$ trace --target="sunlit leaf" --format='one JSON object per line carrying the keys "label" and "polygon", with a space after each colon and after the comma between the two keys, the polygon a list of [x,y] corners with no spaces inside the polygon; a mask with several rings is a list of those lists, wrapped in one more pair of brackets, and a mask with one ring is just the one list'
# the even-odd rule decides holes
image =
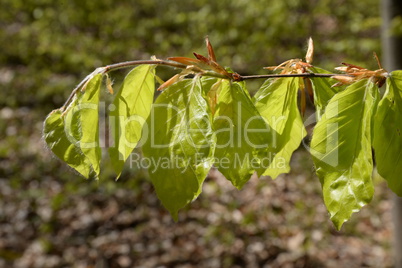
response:
{"label": "sunlit leaf", "polygon": [[157,99],[153,106],[152,112],[147,122],[149,127],[144,135],[147,139],[143,147],[144,158],[149,164],[148,171],[157,194],[163,205],[169,210],[173,217],[177,220],[179,210],[196,198],[200,194],[202,185],[213,162],[213,157],[215,137],[211,127],[211,116],[205,99],[200,78],[191,80],[187,79],[176,83],[167,88]]}
{"label": "sunlit leaf", "polygon": [[213,77],[208,77],[206,76],[201,78],[201,81],[203,92],[207,101],[209,108],[212,114],[213,117],[214,113],[215,115],[218,98],[217,100],[221,87],[222,83],[222,79],[218,79]]}
{"label": "sunlit leaf", "polygon": [[[314,97],[314,104],[316,108],[316,120],[320,120],[330,99],[340,90],[335,87],[331,87],[330,81],[329,78],[315,77],[311,78],[311,79],[313,87]],[[315,73],[331,73],[327,71],[317,67],[314,67],[310,69]]]}
{"label": "sunlit leaf", "polygon": [[100,168],[101,151],[99,145],[99,126],[98,122],[99,100],[99,95],[102,78],[102,74],[97,74],[87,83],[83,90],[78,91],[73,101],[68,108],[67,112],[64,114],[59,110],[54,111],[46,118],[44,126],[44,138],[52,152],[62,160],[75,169],[86,178],[99,176]]}
{"label": "sunlit leaf", "polygon": [[256,170],[259,177],[271,163],[272,159],[271,137],[272,131],[260,115],[249,97],[245,92],[244,83],[233,83],[223,79],[218,98],[218,103],[214,121],[214,128],[217,138],[217,145],[215,155],[216,160],[215,165],[219,170],[235,187],[240,188],[247,182]]}
{"label": "sunlit leaf", "polygon": [[324,201],[330,214],[331,219],[336,227],[340,229],[343,223],[348,220],[353,212],[357,212],[361,207],[370,202],[373,195],[372,172],[373,167],[371,145],[371,121],[378,94],[378,90],[374,83],[365,79],[351,85],[331,99],[328,104],[322,118],[315,127],[311,143],[311,152],[316,167],[316,171],[321,181],[323,189]]}
{"label": "sunlit leaf", "polygon": [[92,172],[91,165],[89,161],[78,146],[77,146],[71,141],[65,131],[64,117],[61,116],[62,112],[59,110],[54,110],[49,114],[44,123],[44,137],[46,142],[48,146],[55,155],[77,171],[82,175],[87,178],[89,178]]}
{"label": "sunlit leaf", "polygon": [[78,93],[77,106],[73,107],[66,115],[66,121],[70,122],[69,118],[77,116],[78,120],[77,119],[78,124],[72,124],[71,127],[76,129],[71,129],[73,133],[80,133],[76,138],[79,140],[79,145],[82,151],[91,163],[93,169],[98,176],[100,172],[101,150],[99,144],[99,101],[100,89],[102,81],[102,74],[97,74],[91,79],[85,87],[84,90]]}
{"label": "sunlit leaf", "polygon": [[262,175],[271,176],[274,180],[280,173],[288,173],[290,170],[290,160],[293,153],[300,145],[302,139],[306,136],[306,132],[297,104],[298,78],[280,78],[266,81],[254,97],[254,102],[257,109],[261,115],[266,121],[270,127],[274,130],[271,144],[277,153],[268,168]]}
{"label": "sunlit leaf", "polygon": [[109,153],[113,167],[119,178],[125,162],[140,140],[143,126],[147,119],[150,113],[155,91],[155,66],[151,65],[140,65],[127,74],[119,91],[114,100],[113,105],[110,109],[110,121],[114,140],[114,144],[109,149]]}
{"label": "sunlit leaf", "polygon": [[374,134],[373,145],[375,152],[376,165],[378,172],[383,178],[387,180],[389,188],[401,197],[402,195],[402,181],[401,177],[402,171],[402,94],[402,71],[393,71],[387,81],[387,88],[383,98],[379,103],[376,115],[374,119]]}

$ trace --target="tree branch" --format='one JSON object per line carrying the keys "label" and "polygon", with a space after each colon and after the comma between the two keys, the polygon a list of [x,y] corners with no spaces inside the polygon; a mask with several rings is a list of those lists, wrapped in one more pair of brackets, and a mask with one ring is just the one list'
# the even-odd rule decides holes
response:
{"label": "tree branch", "polygon": [[243,80],[260,79],[276,78],[285,77],[311,77],[309,78],[316,77],[324,77],[329,78],[333,76],[351,76],[347,74],[333,74],[313,73],[302,73],[300,74],[274,74],[260,75],[240,76],[241,78],[239,79]]}
{"label": "tree branch", "polygon": [[137,65],[146,64],[161,65],[168,66],[176,68],[185,69],[187,68],[187,65],[167,60],[139,60],[135,61],[130,61],[124,62],[108,65],[103,68],[105,69],[104,73],[114,70],[130,67]]}
{"label": "tree branch", "polygon": [[[74,89],[64,104],[60,109],[64,112],[75,96],[80,89],[95,75],[100,73],[105,74],[111,71],[131,67],[137,65],[146,64],[166,66],[182,69],[192,69],[192,67],[195,72],[199,71],[191,66],[183,64],[168,60],[139,60],[135,61],[129,61],[113,64],[98,68],[93,72],[83,79]],[[239,81],[255,79],[266,79],[270,78],[291,77],[321,77],[328,78],[336,75],[339,76],[351,76],[347,74],[332,74],[310,73],[303,73],[301,74],[277,74],[257,75],[243,76],[239,75],[238,79],[235,80]],[[212,71],[203,70],[199,69],[200,74],[204,76],[208,76],[220,78],[225,79],[229,79],[228,77],[219,73]]]}

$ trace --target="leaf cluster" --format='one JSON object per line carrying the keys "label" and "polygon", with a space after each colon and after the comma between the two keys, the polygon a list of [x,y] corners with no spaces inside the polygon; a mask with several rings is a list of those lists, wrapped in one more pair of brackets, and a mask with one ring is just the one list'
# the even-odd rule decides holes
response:
{"label": "leaf cluster", "polygon": [[[210,169],[214,166],[237,188],[241,189],[254,174],[276,178],[279,174],[290,172],[290,158],[307,134],[303,119],[308,95],[316,108],[316,115],[309,119],[317,122],[313,132],[309,150],[313,158],[318,176],[322,184],[324,200],[333,222],[338,229],[357,211],[371,200],[374,192],[372,181],[373,163],[372,148],[374,148],[378,171],[389,183],[389,187],[398,194],[402,194],[402,185],[397,178],[400,158],[401,128],[401,106],[402,71],[396,71],[389,74],[381,68],[371,71],[355,65],[348,64],[339,69],[345,74],[333,74],[312,65],[314,47],[311,40],[305,60],[292,59],[269,69],[279,73],[263,76],[243,76],[221,66],[217,61],[213,48],[207,39],[208,57],[195,53],[195,58],[175,57],[165,61],[154,58],[149,61],[127,62],[96,69],[79,84],[63,107],[50,113],[44,124],[44,137],[50,149],[61,159],[85,177],[98,178],[100,173],[101,147],[99,137],[99,98],[103,77],[106,77],[106,89],[114,95],[108,72],[113,70],[138,65],[129,72],[108,108],[108,154],[118,178],[124,165],[138,145],[142,147],[142,158],[160,200],[177,221],[179,210],[194,200],[201,192],[203,183]],[[156,68],[159,64],[181,69],[179,73],[164,83],[157,75]],[[268,78],[252,98],[249,94],[245,80],[253,78]],[[386,80],[386,92],[381,99],[379,88]],[[155,98],[156,81],[162,92]],[[335,78],[342,87],[333,87]]]}

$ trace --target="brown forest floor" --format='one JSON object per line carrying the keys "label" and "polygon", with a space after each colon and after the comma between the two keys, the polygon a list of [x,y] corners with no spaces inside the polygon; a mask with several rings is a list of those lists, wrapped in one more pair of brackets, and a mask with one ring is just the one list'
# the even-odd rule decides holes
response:
{"label": "brown forest floor", "polygon": [[292,159],[292,172],[273,181],[269,178],[252,178],[241,191],[237,190],[216,171],[212,170],[203,187],[203,192],[197,200],[179,214],[179,220],[176,224],[160,203],[144,171],[126,171],[118,182],[114,182],[111,177],[97,183],[83,180],[50,155],[44,147],[40,136],[43,117],[22,109],[13,110],[5,108],[0,111],[0,132],[5,134],[0,143],[0,267],[207,267],[392,267],[392,237],[390,192],[381,178],[375,178],[376,192],[372,203],[353,216],[339,232],[334,229],[322,201],[320,185],[313,171],[312,162],[304,148],[298,150]]}

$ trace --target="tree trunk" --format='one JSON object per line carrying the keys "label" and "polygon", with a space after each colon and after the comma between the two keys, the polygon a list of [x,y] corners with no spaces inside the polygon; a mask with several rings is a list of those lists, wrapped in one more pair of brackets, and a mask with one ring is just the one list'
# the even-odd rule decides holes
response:
{"label": "tree trunk", "polygon": [[[390,72],[391,70],[402,69],[402,36],[396,36],[391,33],[391,23],[394,18],[398,16],[402,16],[402,0],[382,0],[382,16],[383,20],[382,35],[382,40],[384,68]],[[394,243],[395,265],[396,268],[402,268],[402,199],[394,194],[393,201],[393,212],[394,234]]]}

